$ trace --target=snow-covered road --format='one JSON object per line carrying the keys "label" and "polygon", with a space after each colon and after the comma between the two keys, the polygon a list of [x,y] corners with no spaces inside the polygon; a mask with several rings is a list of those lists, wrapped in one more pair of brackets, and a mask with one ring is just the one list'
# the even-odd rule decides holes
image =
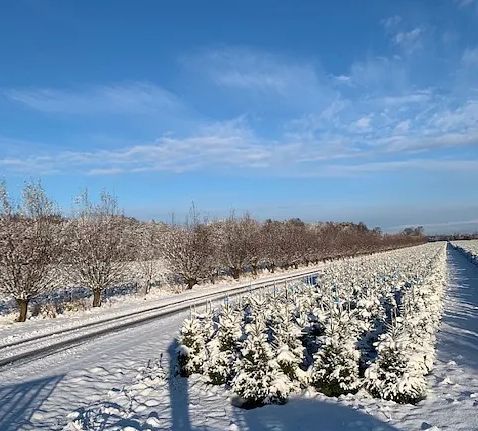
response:
{"label": "snow-covered road", "polygon": [[[175,430],[209,429],[276,430],[324,429],[333,431],[346,429],[391,431],[396,430],[478,430],[478,266],[471,263],[456,251],[449,249],[448,261],[450,273],[450,281],[445,307],[445,313],[437,347],[438,357],[436,367],[430,379],[430,395],[416,406],[401,405],[358,396],[348,396],[338,400],[328,398],[320,394],[295,398],[284,406],[272,406],[246,411],[232,407],[223,388],[206,388],[193,379],[177,379],[178,387],[163,385],[163,389],[151,394],[151,406],[137,406],[137,413],[155,410],[158,426],[147,429],[171,429],[173,423]],[[76,409],[99,400],[105,400],[111,388],[120,388],[134,381],[139,369],[151,358],[157,358],[163,353],[167,364],[173,340],[182,321],[189,312],[183,312],[102,337],[38,360],[0,371],[0,430],[45,430],[60,429],[67,421],[66,415]]]}

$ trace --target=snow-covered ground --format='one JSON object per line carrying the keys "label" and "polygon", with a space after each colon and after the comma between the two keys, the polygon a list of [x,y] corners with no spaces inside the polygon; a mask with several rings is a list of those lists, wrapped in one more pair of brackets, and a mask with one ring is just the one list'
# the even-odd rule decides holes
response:
{"label": "snow-covered ground", "polygon": [[[457,251],[448,249],[448,261],[450,278],[442,326],[438,338],[436,367],[429,378],[429,393],[427,399],[415,405],[399,405],[392,402],[374,399],[362,392],[335,399],[310,391],[294,397],[285,405],[245,410],[232,406],[230,393],[222,387],[206,385],[198,375],[188,379],[177,377],[170,365],[175,359],[175,336],[187,312],[181,313],[93,340],[42,359],[0,371],[0,430],[42,430],[61,429],[66,425],[67,429],[182,430],[306,430],[314,429],[335,430],[478,430],[478,268]],[[162,354],[162,367],[156,361]],[[150,368],[143,369],[151,359]]]}
{"label": "snow-covered ground", "polygon": [[475,263],[478,263],[478,240],[460,240],[451,242],[452,246],[459,249],[461,251],[466,255],[468,259]]}

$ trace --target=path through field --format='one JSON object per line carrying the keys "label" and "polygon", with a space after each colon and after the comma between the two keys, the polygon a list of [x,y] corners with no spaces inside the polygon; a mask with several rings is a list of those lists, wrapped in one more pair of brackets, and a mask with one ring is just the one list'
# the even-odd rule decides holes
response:
{"label": "path through field", "polygon": [[[169,378],[146,397],[147,403],[136,403],[128,414],[128,419],[112,414],[103,420],[104,430],[126,425],[136,429],[192,431],[197,430],[326,430],[390,431],[397,430],[478,430],[478,299],[478,266],[471,263],[457,251],[449,249],[448,254],[450,281],[445,304],[445,312],[437,346],[437,365],[430,379],[430,392],[428,398],[415,406],[404,406],[360,396],[347,396],[337,400],[318,394],[293,398],[285,406],[272,406],[246,411],[233,407],[225,390],[218,387],[209,387],[194,379]],[[59,430],[67,421],[67,414],[81,407],[97,405],[99,400],[108,400],[108,390],[132,384],[140,366],[164,353],[166,373],[173,345],[173,340],[182,321],[187,313],[183,313],[124,330],[13,368],[0,370],[0,430]],[[100,409],[93,407],[89,411],[93,417]]]}

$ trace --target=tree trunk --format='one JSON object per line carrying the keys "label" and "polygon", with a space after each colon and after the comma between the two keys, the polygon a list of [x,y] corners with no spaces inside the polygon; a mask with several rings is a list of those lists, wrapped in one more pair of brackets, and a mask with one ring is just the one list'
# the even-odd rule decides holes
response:
{"label": "tree trunk", "polygon": [[294,268],[297,269],[298,269],[298,263],[294,263]]}
{"label": "tree trunk", "polygon": [[18,305],[19,309],[19,316],[17,319],[18,322],[25,322],[26,320],[28,307],[29,299],[17,299],[16,301]]}
{"label": "tree trunk", "polygon": [[197,280],[195,279],[188,279],[187,282],[187,287],[188,289],[192,289],[195,284],[197,284]]}
{"label": "tree trunk", "polygon": [[275,271],[275,264],[271,264],[269,267],[269,271],[272,273],[276,272]]}
{"label": "tree trunk", "polygon": [[255,277],[256,275],[257,277],[258,273],[257,265],[252,265],[252,273]]}
{"label": "tree trunk", "polygon": [[237,280],[238,279],[239,279],[241,271],[241,269],[237,268],[232,268],[231,270],[233,278]]}
{"label": "tree trunk", "polygon": [[150,280],[147,280],[145,284],[145,295],[147,295],[150,291],[151,287],[151,283]]}
{"label": "tree trunk", "polygon": [[101,290],[97,289],[96,289],[94,290],[93,291],[94,295],[93,302],[93,307],[100,307],[101,305]]}

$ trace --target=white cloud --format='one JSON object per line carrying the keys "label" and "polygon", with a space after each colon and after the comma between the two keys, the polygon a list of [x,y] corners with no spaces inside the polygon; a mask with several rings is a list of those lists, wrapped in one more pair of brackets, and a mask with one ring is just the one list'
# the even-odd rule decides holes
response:
{"label": "white cloud", "polygon": [[351,79],[351,77],[346,75],[337,75],[339,76],[334,76],[334,79],[339,82],[344,83],[350,83]]}
{"label": "white cloud", "polygon": [[165,136],[153,142],[115,149],[102,149],[87,151],[64,151],[51,154],[32,155],[27,157],[11,157],[0,159],[0,166],[15,172],[34,172],[40,174],[65,173],[84,173],[94,175],[147,172],[153,171],[182,172],[209,168],[222,169],[246,167],[251,168],[270,167],[272,163],[287,159],[288,147],[284,145],[279,148],[274,148],[274,142],[263,141],[258,143],[251,131],[241,126],[240,121],[213,124],[204,128],[197,135],[181,138]]}
{"label": "white cloud", "polygon": [[408,54],[412,53],[423,46],[422,41],[422,37],[424,33],[424,28],[420,27],[417,27],[409,31],[401,31],[395,34],[393,38],[394,44],[398,46],[402,49]]}
{"label": "white cloud", "polygon": [[455,109],[444,109],[437,112],[430,116],[428,126],[442,132],[453,131],[460,133],[469,133],[478,128],[478,100],[470,100]]}
{"label": "white cloud", "polygon": [[366,117],[362,117],[355,122],[354,125],[356,127],[360,129],[366,129],[370,128],[371,124],[371,120],[372,120],[370,116],[364,116]]}

